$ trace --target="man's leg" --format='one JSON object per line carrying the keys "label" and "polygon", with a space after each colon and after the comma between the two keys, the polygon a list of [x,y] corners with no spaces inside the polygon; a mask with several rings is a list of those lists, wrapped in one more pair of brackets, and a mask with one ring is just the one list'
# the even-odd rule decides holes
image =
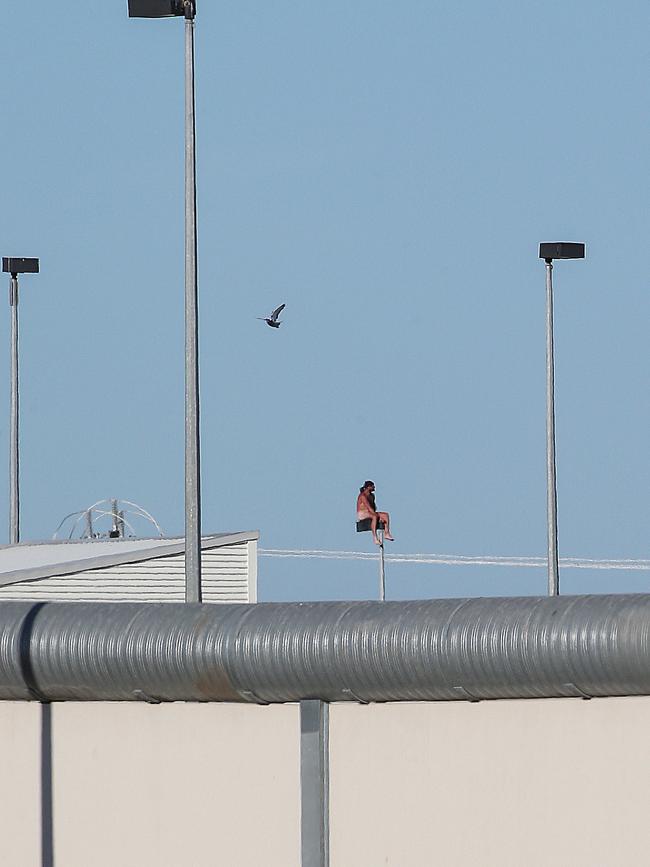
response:
{"label": "man's leg", "polygon": [[385,539],[392,541],[394,540],[390,532],[390,518],[389,513],[383,512],[378,513],[379,519],[383,522],[385,527],[385,531],[384,535]]}
{"label": "man's leg", "polygon": [[373,538],[374,544],[381,545],[380,541],[377,535],[377,525],[379,518],[379,513],[375,513],[372,517],[371,522],[371,527]]}

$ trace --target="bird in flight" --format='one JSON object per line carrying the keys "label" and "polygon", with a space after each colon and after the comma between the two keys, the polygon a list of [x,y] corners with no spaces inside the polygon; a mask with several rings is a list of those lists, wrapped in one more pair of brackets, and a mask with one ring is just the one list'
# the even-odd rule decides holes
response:
{"label": "bird in flight", "polygon": [[280,314],[286,305],[283,303],[272,312],[268,318],[264,317],[258,317],[256,318],[266,322],[270,327],[275,328],[280,328],[281,322],[278,318]]}

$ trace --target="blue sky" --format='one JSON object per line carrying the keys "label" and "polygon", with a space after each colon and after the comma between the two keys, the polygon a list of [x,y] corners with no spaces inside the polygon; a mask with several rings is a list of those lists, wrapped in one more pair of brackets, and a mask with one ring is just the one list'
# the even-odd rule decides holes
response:
{"label": "blue sky", "polygon": [[[418,2],[198,2],[196,56],[204,531],[260,528],[264,548],[369,549],[370,539],[354,534],[354,500],[363,479],[375,479],[379,503],[394,515],[395,551],[534,556],[545,553],[544,266],[536,257],[539,240],[586,241],[587,260],[556,265],[556,397],[560,555],[648,558],[649,306],[647,254],[650,139],[647,87],[649,15],[647,2]],[[0,220],[1,254],[41,256],[41,274],[21,281],[22,537],[48,538],[63,515],[109,495],[135,500],[154,514],[169,534],[183,532],[183,26],[181,20],[129,21],[125,2],[69,2],[64,13],[50,4],[26,3],[3,46],[0,92],[5,118],[0,145],[3,199]],[[544,570],[408,565],[391,569],[388,593],[394,597],[545,592]],[[368,563],[261,560],[262,598],[363,598],[376,594],[376,568]],[[648,573],[570,571],[562,578],[566,592],[647,589]],[[277,333],[255,319],[286,301],[285,323]],[[9,306],[0,320],[0,342],[8,346]],[[0,401],[7,408],[8,349]],[[7,417],[0,425],[0,449],[7,448]]]}

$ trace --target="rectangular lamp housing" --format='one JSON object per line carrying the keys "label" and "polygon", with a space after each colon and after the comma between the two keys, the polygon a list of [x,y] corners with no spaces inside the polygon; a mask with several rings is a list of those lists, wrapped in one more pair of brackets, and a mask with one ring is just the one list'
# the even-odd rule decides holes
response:
{"label": "rectangular lamp housing", "polygon": [[18,273],[39,273],[39,258],[9,257],[3,257],[2,262],[2,272],[15,274]]}
{"label": "rectangular lamp housing", "polygon": [[539,258],[544,259],[578,259],[585,258],[585,243],[561,242],[547,242],[545,243],[540,243],[539,252]]}
{"label": "rectangular lamp housing", "polygon": [[152,18],[158,18],[184,15],[184,7],[183,0],[128,0],[128,11],[129,17]]}

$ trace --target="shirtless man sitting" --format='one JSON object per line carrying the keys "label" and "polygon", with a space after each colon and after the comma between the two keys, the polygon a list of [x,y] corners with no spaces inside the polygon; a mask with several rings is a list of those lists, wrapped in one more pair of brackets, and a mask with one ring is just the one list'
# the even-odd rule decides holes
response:
{"label": "shirtless man sitting", "polygon": [[377,511],[374,493],[375,486],[373,481],[368,480],[364,482],[357,499],[357,521],[368,519],[372,520],[371,526],[374,544],[380,545],[381,543],[377,535],[377,525],[380,520],[385,526],[385,533],[384,538],[393,542],[394,538],[390,533],[390,518],[388,512],[381,512]]}

